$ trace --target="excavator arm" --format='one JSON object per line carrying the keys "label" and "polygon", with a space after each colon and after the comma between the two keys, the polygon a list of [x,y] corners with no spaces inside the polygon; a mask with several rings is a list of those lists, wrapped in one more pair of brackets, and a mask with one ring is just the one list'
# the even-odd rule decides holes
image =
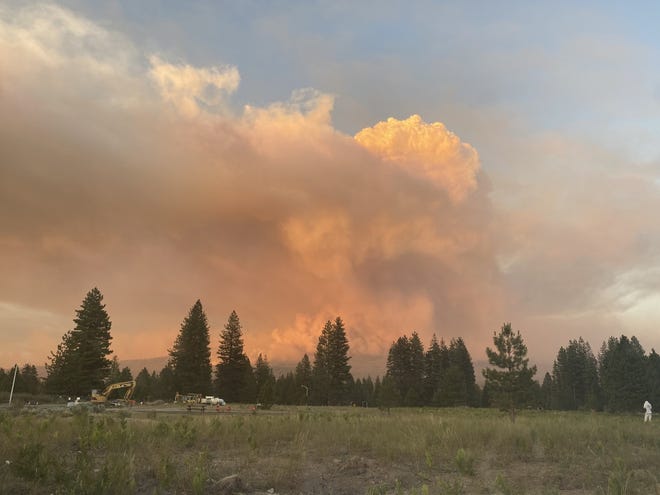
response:
{"label": "excavator arm", "polygon": [[107,402],[109,396],[112,391],[120,389],[126,389],[123,399],[125,401],[129,401],[132,396],[135,389],[136,383],[135,379],[130,381],[120,382],[111,384],[107,386],[101,394],[93,394],[91,398],[91,402],[102,403]]}

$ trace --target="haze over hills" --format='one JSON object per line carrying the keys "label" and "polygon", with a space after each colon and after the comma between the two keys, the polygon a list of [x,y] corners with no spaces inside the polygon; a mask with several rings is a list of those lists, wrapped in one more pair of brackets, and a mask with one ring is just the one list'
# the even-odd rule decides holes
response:
{"label": "haze over hills", "polygon": [[[376,377],[381,377],[385,376],[386,360],[378,356],[360,356],[354,357],[350,360],[352,376],[356,379],[370,377],[375,380]],[[134,377],[138,375],[143,368],[147,368],[150,373],[154,371],[158,374],[166,364],[168,360],[167,356],[147,358],[120,360],[120,368],[128,367],[131,371]],[[294,371],[298,362],[276,361],[269,361],[274,373],[275,377]],[[483,384],[483,378],[481,370],[488,366],[487,361],[481,360],[473,361],[475,372],[476,381],[481,385]],[[544,364],[533,363],[538,365],[538,371],[534,378],[541,383],[546,371],[551,371],[551,366]],[[45,366],[37,366],[38,375],[42,377],[46,376]],[[12,369],[13,365],[10,365],[3,368],[7,370]],[[312,355],[309,360],[314,360]]]}
{"label": "haze over hills", "polygon": [[[365,378],[370,375],[374,379],[378,376],[383,376],[385,372],[385,360],[379,356],[362,356],[350,360],[351,371],[354,378]],[[145,366],[149,372],[155,371],[160,372],[167,362],[168,357],[166,356],[152,358],[120,360],[120,367],[129,367],[135,377]],[[272,361],[268,360],[273,370],[275,377],[294,371],[298,362],[279,361],[275,360]],[[310,360],[313,361],[313,356],[310,356]],[[255,360],[252,361],[253,366]]]}
{"label": "haze over hills", "polygon": [[[360,356],[350,360],[352,376],[356,379],[370,377],[375,380],[376,376],[381,378],[385,375],[386,361],[378,356]],[[167,356],[153,358],[135,359],[120,361],[120,367],[129,367],[135,377],[145,366],[149,372],[155,371],[160,372],[167,362]],[[275,361],[271,361],[270,364],[273,369],[275,377],[294,371],[298,362]],[[473,361],[476,380],[480,385],[483,384],[483,378],[481,370],[489,365],[485,360]],[[544,366],[539,366],[535,379],[541,382],[544,374],[546,370]],[[312,355],[309,360],[314,360]]]}

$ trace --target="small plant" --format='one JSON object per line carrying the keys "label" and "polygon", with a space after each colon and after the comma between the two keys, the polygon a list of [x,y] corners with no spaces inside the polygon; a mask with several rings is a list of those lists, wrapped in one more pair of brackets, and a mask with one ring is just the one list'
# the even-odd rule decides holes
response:
{"label": "small plant", "polygon": [[154,430],[155,435],[160,439],[166,438],[169,435],[172,428],[171,427],[168,423],[164,421],[160,421],[155,425]]}
{"label": "small plant", "polygon": [[44,447],[41,443],[29,443],[21,447],[15,460],[11,465],[15,473],[22,478],[28,480],[43,480],[47,475],[47,462],[45,458]]}
{"label": "small plant", "polygon": [[201,495],[206,493],[206,484],[208,477],[208,470],[209,458],[208,453],[203,452],[198,455],[195,463],[194,463],[191,483],[192,487],[192,492],[197,495]]}
{"label": "small plant", "polygon": [[621,459],[617,459],[615,465],[608,478],[608,486],[607,495],[627,495],[632,473],[627,468],[625,464]]}
{"label": "small plant", "polygon": [[380,484],[378,485],[372,486],[367,489],[365,495],[386,495],[388,491],[387,487],[388,486],[384,484]]}
{"label": "small plant", "polygon": [[501,473],[499,473],[496,478],[495,483],[495,487],[498,494],[505,495],[514,495],[514,491],[511,485]]}
{"label": "small plant", "polygon": [[448,481],[444,480],[438,484],[438,494],[443,495],[461,495],[465,494],[463,485],[460,480]]}
{"label": "small plant", "polygon": [[425,450],[425,460],[426,466],[430,469],[432,468],[433,464],[433,459],[431,453],[427,450]]}
{"label": "small plant", "polygon": [[161,457],[157,466],[156,475],[159,485],[164,488],[169,488],[175,480],[176,478],[177,467],[170,457],[169,455]]}
{"label": "small plant", "polygon": [[197,438],[197,427],[191,422],[189,418],[182,418],[173,424],[174,435],[179,439],[182,444],[188,447],[194,446]]}
{"label": "small plant", "polygon": [[455,458],[455,462],[458,469],[461,474],[466,475],[473,476],[475,472],[474,467],[474,457],[465,450],[463,448],[459,448],[456,454]]}
{"label": "small plant", "polygon": [[420,489],[414,488],[410,491],[410,495],[430,495],[430,490],[428,485],[424,484],[422,484],[422,486],[418,488]]}

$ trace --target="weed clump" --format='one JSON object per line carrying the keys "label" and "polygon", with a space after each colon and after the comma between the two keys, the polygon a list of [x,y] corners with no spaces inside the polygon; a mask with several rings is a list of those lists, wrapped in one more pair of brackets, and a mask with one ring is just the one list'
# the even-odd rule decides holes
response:
{"label": "weed clump", "polygon": [[455,458],[455,462],[458,469],[461,474],[471,476],[475,475],[474,462],[474,457],[463,448],[459,448],[456,454]]}

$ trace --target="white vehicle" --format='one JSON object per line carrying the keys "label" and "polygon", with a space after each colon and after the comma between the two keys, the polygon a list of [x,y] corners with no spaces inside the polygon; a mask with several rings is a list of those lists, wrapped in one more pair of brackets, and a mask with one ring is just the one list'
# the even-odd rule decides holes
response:
{"label": "white vehicle", "polygon": [[205,396],[201,401],[202,404],[215,405],[219,405],[223,406],[225,405],[225,401],[223,399],[212,396]]}

